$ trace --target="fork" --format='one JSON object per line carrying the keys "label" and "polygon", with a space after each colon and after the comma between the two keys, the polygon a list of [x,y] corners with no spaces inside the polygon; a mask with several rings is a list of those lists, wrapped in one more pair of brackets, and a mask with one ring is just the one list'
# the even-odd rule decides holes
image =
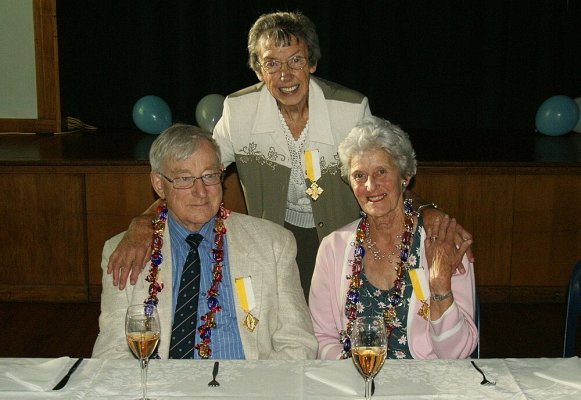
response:
{"label": "fork", "polygon": [[481,382],[481,385],[491,385],[493,386],[497,384],[495,383],[497,382],[488,380],[483,371],[476,365],[474,361],[471,361],[471,363],[478,372],[482,375],[483,379]]}
{"label": "fork", "polygon": [[212,373],[212,379],[208,384],[208,386],[212,387],[216,387],[221,385],[219,383],[216,379],[216,378],[218,374],[219,367],[219,363],[217,360],[214,364],[213,370]]}

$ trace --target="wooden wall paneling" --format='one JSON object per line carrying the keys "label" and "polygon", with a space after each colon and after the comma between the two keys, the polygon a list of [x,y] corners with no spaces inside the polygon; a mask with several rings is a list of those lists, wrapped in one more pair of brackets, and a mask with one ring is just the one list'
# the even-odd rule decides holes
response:
{"label": "wooden wall paneling", "polygon": [[0,285],[0,300],[36,300],[59,301],[63,300],[82,301],[87,299],[86,243],[84,209],[84,193],[83,176],[79,174],[39,173],[0,173],[0,185],[3,189],[0,198],[0,213],[3,219],[0,240],[3,246],[2,281]]}
{"label": "wooden wall paneling", "polygon": [[514,190],[514,176],[507,175],[467,174],[463,183],[463,188],[465,192],[462,217],[466,220],[460,220],[474,236],[473,250],[475,255],[475,268],[478,286],[509,285],[511,273],[513,202]]}
{"label": "wooden wall paneling", "polygon": [[58,57],[58,50],[56,12],[56,0],[34,0],[33,3],[34,8],[36,52],[37,86],[38,98],[38,116],[39,120],[37,132],[59,132],[61,129],[61,114]]}
{"label": "wooden wall paneling", "polygon": [[581,259],[581,175],[549,175],[535,174],[517,176],[515,185],[514,254],[519,255],[513,258],[511,284],[517,286],[555,286],[566,287],[570,276],[571,270],[576,261]]}
{"label": "wooden wall paneling", "polygon": [[106,170],[102,172],[90,172],[86,174],[87,214],[101,214],[117,216],[122,215],[129,215],[134,216],[146,210],[156,198],[150,182],[149,168],[146,167],[137,169],[133,172]]}
{"label": "wooden wall paneling", "polygon": [[101,266],[102,249],[105,241],[117,234],[126,230],[132,218],[144,212],[152,203],[155,199],[155,194],[151,186],[148,168],[143,168],[141,173],[88,173],[86,177],[88,244],[89,295],[91,300],[99,300],[101,292],[102,273]]}
{"label": "wooden wall paneling", "polygon": [[474,241],[472,248],[475,258],[475,279],[483,301],[503,301],[508,297],[510,280],[510,266],[512,250],[511,232],[514,177],[494,171],[498,175],[487,173],[481,168],[420,167],[414,183],[413,189],[427,201],[437,203],[441,209],[456,219],[473,235]]}
{"label": "wooden wall paneling", "polygon": [[449,169],[444,169],[425,167],[418,167],[418,171],[413,183],[412,190],[416,191],[425,201],[435,203],[449,214],[457,217],[461,207],[462,201],[461,196],[463,196],[462,189],[463,173],[459,173]]}

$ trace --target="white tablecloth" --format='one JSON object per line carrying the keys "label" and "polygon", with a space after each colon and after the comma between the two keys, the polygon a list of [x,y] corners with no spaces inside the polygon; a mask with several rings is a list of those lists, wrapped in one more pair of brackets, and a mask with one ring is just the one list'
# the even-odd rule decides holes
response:
{"label": "white tablecloth", "polygon": [[[218,399],[363,399],[363,381],[350,360],[340,361],[220,361],[219,387],[208,387],[214,361],[151,360],[149,371],[148,395],[158,400],[203,397]],[[528,359],[487,359],[475,360],[488,377],[497,382],[496,386],[480,386],[481,377],[468,360],[387,360],[376,380],[375,399],[537,399],[541,400],[570,399],[581,399],[581,388],[546,378],[564,379],[579,378],[577,383],[581,385],[581,360],[577,357],[570,359],[550,358]],[[140,395],[140,372],[137,360],[108,360],[90,359],[84,360],[66,386],[59,391],[49,390],[66,372],[75,360],[66,358],[53,360],[36,359],[0,358],[0,399],[137,399]],[[54,366],[53,376],[46,376],[47,365]],[[540,377],[535,373],[543,373],[545,377]]]}

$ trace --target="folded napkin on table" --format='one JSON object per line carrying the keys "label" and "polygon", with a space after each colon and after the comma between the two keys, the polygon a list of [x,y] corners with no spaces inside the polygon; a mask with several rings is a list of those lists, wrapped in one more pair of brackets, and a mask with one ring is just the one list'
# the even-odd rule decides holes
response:
{"label": "folded napkin on table", "polygon": [[534,372],[535,375],[558,383],[581,389],[581,360],[577,356],[572,358],[565,358],[559,361],[553,366],[542,372]]}
{"label": "folded napkin on table", "polygon": [[52,389],[66,373],[68,367],[72,366],[72,361],[70,357],[63,357],[46,361],[32,360],[21,360],[17,363],[0,363],[0,391],[47,391]]}

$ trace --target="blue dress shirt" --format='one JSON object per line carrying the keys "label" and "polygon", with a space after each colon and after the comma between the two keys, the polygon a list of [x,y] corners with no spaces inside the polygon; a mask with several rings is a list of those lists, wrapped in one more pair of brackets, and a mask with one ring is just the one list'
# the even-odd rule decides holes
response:
{"label": "blue dress shirt", "polygon": [[[212,272],[214,262],[211,252],[213,245],[215,233],[213,230],[215,222],[215,217],[205,224],[199,232],[192,232],[184,228],[168,216],[168,225],[171,239],[173,288],[172,298],[174,313],[177,299],[183,266],[190,248],[186,241],[188,234],[197,233],[202,235],[203,239],[199,246],[199,251],[201,264],[200,293],[198,301],[198,327],[202,324],[200,317],[209,311],[207,303],[206,294],[211,285],[213,279]],[[211,342],[210,346],[212,353],[210,359],[245,359],[236,316],[234,294],[228,259],[227,235],[225,235],[223,247],[224,253],[222,280],[219,286],[217,299],[222,308],[220,312],[215,313],[216,328],[211,329]],[[193,358],[200,358],[196,349]],[[196,343],[200,342],[199,334],[196,334]]]}

